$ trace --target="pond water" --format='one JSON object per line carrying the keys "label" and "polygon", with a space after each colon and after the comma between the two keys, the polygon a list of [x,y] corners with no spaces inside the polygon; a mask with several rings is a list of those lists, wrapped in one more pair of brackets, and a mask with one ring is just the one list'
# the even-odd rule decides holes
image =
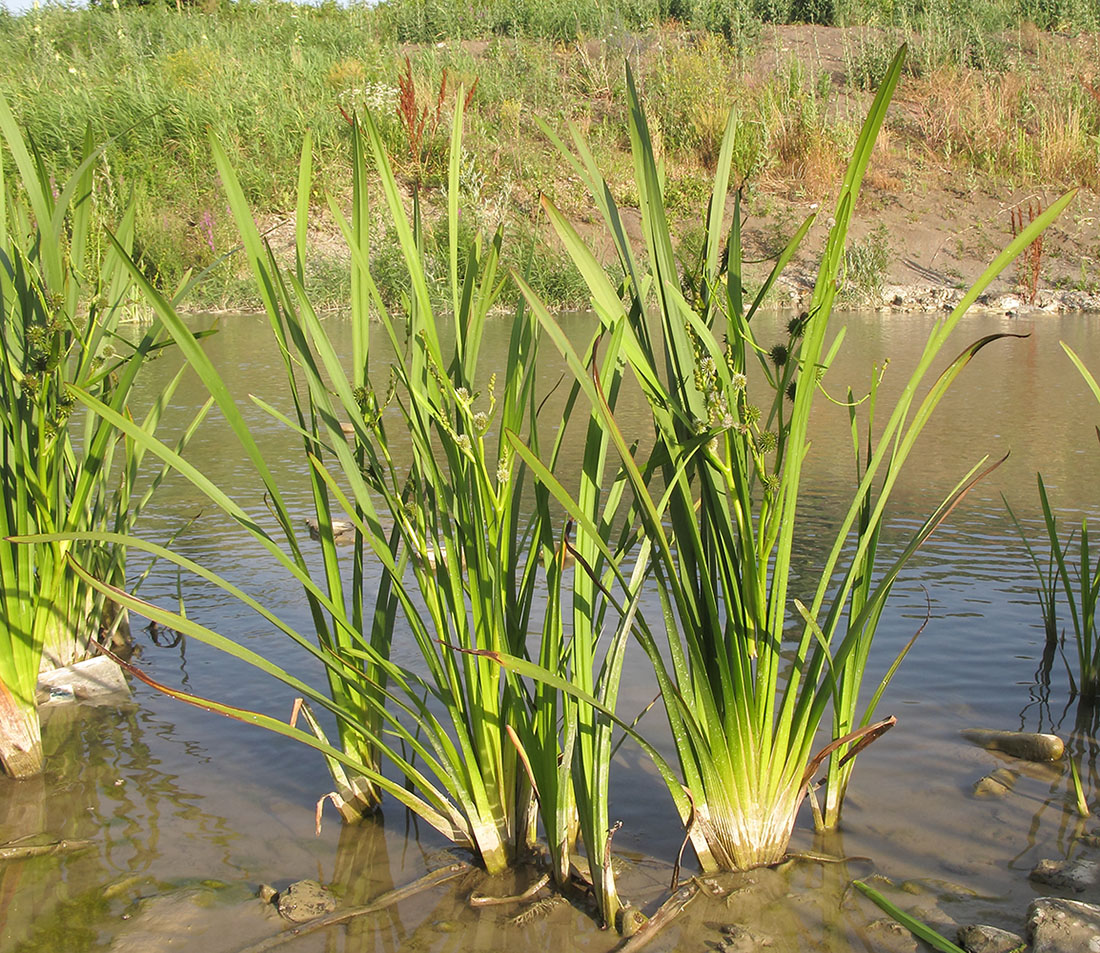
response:
{"label": "pond water", "polygon": [[[803,816],[792,846],[850,858],[843,864],[798,863],[728,879],[729,898],[700,897],[649,949],[713,949],[730,922],[773,939],[775,951],[913,949],[878,921],[878,909],[846,888],[852,878],[880,874],[897,885],[890,896],[932,923],[985,922],[1021,931],[1027,904],[1041,890],[1026,879],[1038,859],[1072,857],[1081,851],[1071,789],[1065,766],[1022,765],[965,743],[959,731],[973,726],[1072,733],[1075,717],[1065,665],[1056,660],[1048,687],[1036,675],[1046,645],[1031,567],[1001,498],[1007,496],[1035,542],[1042,538],[1034,473],[1041,468],[1057,509],[1069,520],[1097,513],[1100,411],[1058,345],[1064,339],[1094,368],[1100,367],[1100,316],[968,317],[940,363],[979,336],[1004,331],[1031,335],[994,343],[967,369],[922,439],[897,494],[892,529],[912,529],[980,456],[1011,456],[964,500],[899,580],[880,629],[871,665],[877,674],[931,613],[880,710],[898,715],[898,726],[859,758],[841,833],[820,842]],[[232,952],[286,927],[253,896],[258,885],[314,877],[332,885],[345,904],[361,903],[449,861],[442,838],[390,804],[379,821],[345,828],[332,813],[316,837],[313,805],[331,787],[320,756],[273,735],[181,704],[135,682],[133,704],[124,709],[78,710],[56,716],[46,725],[47,774],[35,782],[0,781],[0,843],[29,834],[91,841],[88,849],[59,857],[0,863],[0,949]],[[532,928],[511,924],[514,908],[469,909],[465,901],[476,882],[468,879],[422,893],[379,914],[292,941],[292,951],[607,950],[615,944],[584,911],[558,906]],[[165,542],[226,575],[282,614],[307,626],[299,590],[179,479],[169,479],[140,526],[140,534]],[[665,897],[682,834],[661,781],[637,749],[625,745],[613,766],[613,817],[624,822],[614,844],[626,861],[620,890],[650,912]],[[197,643],[157,641],[134,619],[140,666],[162,683],[243,706],[288,716],[291,696],[283,687]],[[873,365],[889,358],[884,398],[902,385],[935,315],[845,315],[846,347],[826,382],[833,396],[866,389]],[[820,401],[802,517],[811,534],[802,559],[812,567],[815,543],[851,491],[852,467],[845,412]],[[158,565],[141,589],[143,596],[175,606],[182,596],[190,615],[301,672],[301,654],[225,596]],[[208,344],[242,402],[252,393],[279,404],[285,380],[262,316],[226,317]],[[258,514],[264,504],[219,420],[210,418],[188,452],[210,476]],[[258,409],[249,418],[304,520],[308,499],[296,440]],[[629,658],[619,712],[639,712],[655,694],[645,658],[636,651]],[[1009,797],[982,801],[971,794],[975,780],[1005,765],[1018,775]],[[180,425],[202,401],[201,386],[189,377],[180,388],[168,429]],[[1094,747],[1077,739],[1086,794],[1100,794]],[[507,328],[501,321],[481,361],[502,371]],[[655,712],[641,723],[648,737],[669,753],[667,730]],[[552,391],[561,369],[546,360],[544,388]],[[167,356],[153,372],[163,381],[174,367]],[[344,321],[328,318],[334,336],[348,333]],[[590,319],[568,318],[579,334]]]}

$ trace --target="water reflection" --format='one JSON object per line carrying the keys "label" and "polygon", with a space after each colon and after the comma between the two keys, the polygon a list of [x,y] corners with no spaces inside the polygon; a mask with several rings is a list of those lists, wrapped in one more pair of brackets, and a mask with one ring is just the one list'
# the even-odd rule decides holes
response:
{"label": "water reflection", "polygon": [[0,866],[0,917],[4,949],[21,950],[91,949],[98,941],[101,920],[120,909],[156,872],[160,856],[177,844],[180,830],[216,853],[237,836],[201,796],[188,790],[177,775],[165,771],[146,735],[150,726],[157,729],[161,739],[174,735],[173,725],[149,726],[147,718],[133,705],[121,710],[75,707],[54,709],[44,728],[46,775],[27,783],[0,779],[0,842],[37,834],[45,841],[90,841],[92,848],[58,856],[11,861]]}
{"label": "water reflection", "polygon": [[[965,319],[954,348],[997,330],[1029,330],[1031,338],[989,346],[959,380],[914,456],[880,547],[885,562],[979,455],[1012,452],[1008,462],[975,489],[912,561],[884,615],[867,685],[873,688],[890,660],[932,612],[880,709],[899,716],[899,726],[864,754],[853,781],[843,834],[821,843],[800,823],[795,848],[873,859],[873,867],[918,892],[897,894],[907,908],[1011,924],[1033,895],[1025,873],[1040,856],[1072,854],[1080,827],[1065,771],[1019,772],[1012,795],[995,804],[970,797],[973,781],[1006,762],[959,740],[958,729],[975,726],[1051,730],[1067,735],[1088,795],[1099,791],[1097,711],[1071,699],[1062,648],[1046,638],[1034,592],[1033,569],[1000,498],[1005,493],[1033,539],[1043,538],[1033,472],[1042,469],[1059,514],[1076,519],[1097,507],[1098,463],[1092,428],[1100,413],[1057,346],[1063,338],[1092,366],[1100,366],[1100,322],[1091,317]],[[31,832],[94,841],[91,851],[0,866],[0,946],[7,950],[160,948],[147,928],[151,917],[191,916],[196,932],[173,940],[172,950],[233,951],[283,928],[250,896],[257,884],[317,877],[331,883],[349,905],[365,903],[439,865],[440,838],[391,805],[380,823],[342,829],[330,820],[319,839],[313,834],[313,805],[330,787],[322,760],[279,738],[179,705],[138,686],[135,710],[85,713],[68,726],[47,728],[48,777],[16,786],[0,780],[0,841]],[[654,948],[697,949],[734,921],[774,938],[775,948],[841,951],[881,947],[866,902],[844,891],[850,879],[870,873],[871,861],[800,863],[782,871],[754,872],[728,898],[702,897]],[[384,951],[498,949],[607,950],[612,944],[584,911],[560,906],[526,929],[509,923],[515,911],[469,910],[467,884],[446,886],[304,941],[295,950]],[[309,618],[299,590],[182,479],[170,478],[139,530],[223,574],[308,631]],[[281,407],[285,377],[263,317],[230,318],[206,345],[223,369],[296,513],[304,519],[311,506],[298,440],[246,400],[251,392]],[[615,844],[634,859],[623,880],[623,894],[651,910],[666,896],[669,873],[682,837],[661,782],[646,759],[626,745],[613,767],[613,811],[626,823]],[[806,601],[854,477],[846,410],[820,401],[798,528],[803,541],[790,594]],[[289,695],[207,647],[136,628],[153,678],[242,705],[288,714]],[[927,333],[929,316],[852,316],[843,360],[829,373],[832,394],[864,387],[874,364],[891,359],[880,402],[899,388]],[[284,641],[224,595],[156,565],[141,594],[168,605],[185,604],[188,614],[267,653],[279,664],[319,678]],[[209,419],[190,449],[208,475],[265,520],[263,497],[219,419]],[[630,718],[652,701],[656,686],[643,658],[634,652],[624,673],[621,706]],[[639,394],[626,393],[619,406],[627,439],[644,438],[648,422]],[[182,383],[167,429],[190,419],[203,394],[193,376]],[[488,341],[481,358],[487,370],[503,370],[506,325],[497,341]],[[649,715],[641,727],[667,756],[671,743],[659,716]],[[563,400],[559,368],[547,360],[540,389]],[[942,900],[944,880],[972,887],[977,896]],[[329,330],[345,352],[347,326],[330,317]],[[590,318],[570,316],[569,333],[584,335]],[[395,651],[414,653],[398,636]]]}

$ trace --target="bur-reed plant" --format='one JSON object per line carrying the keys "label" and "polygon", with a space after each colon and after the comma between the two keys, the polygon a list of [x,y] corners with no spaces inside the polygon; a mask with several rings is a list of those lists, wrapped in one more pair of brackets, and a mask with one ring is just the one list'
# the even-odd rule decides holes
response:
{"label": "bur-reed plant", "polygon": [[[1070,671],[1071,689],[1080,696],[1086,707],[1094,706],[1100,694],[1100,639],[1096,626],[1096,614],[1100,599],[1100,558],[1090,540],[1087,517],[1082,518],[1079,531],[1074,530],[1062,541],[1057,517],[1041,473],[1037,473],[1037,485],[1049,550],[1049,562],[1046,570],[1006,498],[1006,504],[1040,580],[1039,595],[1048,640],[1058,638],[1058,608],[1061,603],[1068,607],[1077,653],[1077,678]],[[1076,352],[1062,342],[1062,346],[1095,397],[1100,403],[1100,385]],[[1076,557],[1073,551],[1076,542]]]}
{"label": "bur-reed plant", "polygon": [[[534,846],[540,819],[554,877],[563,887],[577,869],[575,843],[579,825],[607,922],[621,921],[610,863],[607,805],[610,720],[631,615],[600,579],[635,546],[627,537],[613,551],[608,544],[625,483],[604,497],[607,438],[600,430],[586,452],[583,481],[589,514],[574,534],[558,532],[545,487],[525,502],[526,456],[539,447],[538,324],[521,302],[513,319],[509,352],[498,373],[486,367],[481,345],[487,320],[505,285],[498,268],[502,234],[461,239],[458,178],[462,162],[462,95],[453,109],[448,179],[448,308],[434,307],[425,270],[424,233],[414,192],[410,217],[377,127],[368,113],[352,130],[352,206],[350,219],[332,202],[353,256],[350,372],[304,292],[302,277],[311,165],[307,140],[299,177],[297,268],[282,269],[258,233],[234,169],[216,141],[213,151],[286,371],[291,415],[256,397],[255,402],[301,438],[321,550],[319,569],[300,543],[298,521],[218,372],[173,308],[130,261],[129,268],[228,422],[264,489],[275,525],[267,528],[200,471],[81,389],[76,396],[188,478],[257,541],[302,587],[311,611],[313,633],[297,628],[224,579],[161,547],[134,539],[131,544],[166,558],[240,599],[320,662],[327,679],[326,691],[191,619],[101,584],[119,603],[254,665],[302,694],[306,728],[170,689],[170,694],[297,739],[323,752],[338,788],[331,796],[348,819],[376,807],[384,794],[408,808],[456,843],[471,849],[491,874],[505,869]],[[390,312],[380,297],[367,261],[372,227],[367,186],[372,165],[406,266],[408,290],[398,312]],[[591,707],[545,683],[533,691],[483,653],[496,652],[566,672],[600,700]],[[372,314],[398,356],[382,389],[369,345]],[[411,632],[423,663],[412,671],[390,659],[391,638],[401,619]],[[609,604],[623,619],[610,650],[595,647]],[[354,525],[353,544],[338,550],[331,528],[337,515]],[[331,742],[313,707],[327,710],[338,726]],[[571,398],[549,458],[562,450]],[[378,581],[370,604],[368,562],[377,564]],[[571,587],[562,582],[569,555],[577,556]],[[549,590],[538,596],[545,563]],[[644,562],[635,567],[634,599]],[[617,375],[614,357],[604,373]]]}
{"label": "bur-reed plant", "polygon": [[[0,164],[0,560],[0,760],[7,773],[22,778],[42,771],[42,749],[36,701],[38,671],[87,658],[93,640],[116,631],[126,622],[95,588],[66,571],[65,557],[74,554],[93,577],[117,585],[125,584],[125,547],[112,543],[64,540],[17,544],[11,538],[36,534],[129,530],[164,471],[142,487],[143,446],[121,436],[99,416],[78,409],[68,386],[77,385],[120,414],[127,414],[128,401],[143,364],[165,341],[155,321],[129,334],[120,326],[129,313],[129,277],[121,261],[133,238],[133,211],[127,212],[117,227],[119,246],[106,249],[91,230],[94,200],[93,169],[101,152],[86,135],[82,159],[73,177],[56,187],[42,154],[24,139],[6,99],[0,96],[0,132],[15,171]],[[179,380],[174,378],[133,426],[146,435],[155,430]]]}
{"label": "bur-reed plant", "polygon": [[[798,544],[796,530],[803,464],[810,450],[812,401],[844,335],[826,342],[849,222],[871,151],[902,68],[903,47],[877,93],[846,173],[809,310],[791,323],[782,341],[761,343],[754,319],[766,294],[810,227],[812,217],[799,228],[755,299],[746,302],[743,291],[739,197],[734,195],[732,224],[725,226],[734,119],[728,123],[706,217],[702,293],[690,303],[681,292],[663,200],[663,182],[640,99],[628,68],[629,123],[644,242],[641,254],[631,246],[617,207],[578,130],[571,131],[578,158],[548,131],[594,198],[617,251],[625,282],[617,289],[563,214],[544,201],[553,225],[591,288],[592,302],[606,334],[621,339],[622,356],[645,394],[652,415],[654,448],[643,460],[628,443],[603,392],[601,379],[573,357],[569,362],[620,457],[649,546],[663,609],[665,639],[657,639],[644,624],[635,629],[655,669],[682,776],[668,785],[704,869],[745,868],[777,862],[786,849],[797,811],[822,762],[830,758],[824,824],[835,826],[855,754],[892,721],[870,719],[896,661],[866,707],[859,708],[860,690],[881,608],[899,571],[980,473],[974,468],[886,565],[877,564],[879,538],[891,491],[919,433],[950,384],[979,350],[1002,334],[981,339],[963,350],[921,394],[921,386],[958,320],[983,289],[1070,200],[1066,195],[1010,244],[951,314],[935,323],[915,369],[883,425],[873,413],[862,431],[853,423],[858,485],[813,588],[799,599],[788,590]],[[832,704],[833,739],[815,755],[816,735]],[[561,347],[563,337],[546,309],[534,309]]]}

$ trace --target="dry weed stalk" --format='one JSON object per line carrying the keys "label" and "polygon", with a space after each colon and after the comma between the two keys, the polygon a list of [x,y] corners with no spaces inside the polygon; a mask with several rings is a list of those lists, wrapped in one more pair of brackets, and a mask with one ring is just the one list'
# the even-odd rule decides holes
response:
{"label": "dry weed stalk", "polygon": [[[425,131],[429,138],[435,135],[442,118],[447,89],[448,71],[444,67],[434,109],[428,104],[418,105],[415,82],[413,78],[410,57],[405,55],[405,74],[398,76],[399,96],[397,107],[398,116],[406,131],[410,158],[416,170],[416,177],[419,182],[421,176],[424,153]],[[476,78],[462,101],[464,110],[469,107],[478,83]]]}
{"label": "dry weed stalk", "polygon": [[[1024,251],[1017,260],[1017,282],[1027,295],[1028,303],[1033,305],[1036,301],[1042,260],[1044,235],[1041,233]],[[1025,228],[1023,206],[1019,205],[1010,210],[1011,230],[1014,238]],[[1029,200],[1027,206],[1027,221],[1029,225],[1043,210],[1041,202]]]}

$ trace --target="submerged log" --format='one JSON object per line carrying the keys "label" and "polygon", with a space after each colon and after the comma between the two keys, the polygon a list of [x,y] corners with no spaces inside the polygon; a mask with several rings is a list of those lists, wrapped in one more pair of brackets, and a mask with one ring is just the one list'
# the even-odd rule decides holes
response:
{"label": "submerged log", "polygon": [[93,846],[92,842],[88,840],[59,840],[53,842],[37,844],[23,844],[18,841],[0,845],[0,861],[17,860],[63,853],[73,852],[87,849]]}
{"label": "submerged log", "polygon": [[996,750],[1020,759],[1039,762],[1060,760],[1064,751],[1064,741],[1052,734],[990,730],[973,728],[962,730],[962,736],[967,740],[988,750]]}
{"label": "submerged log", "polygon": [[38,680],[37,695],[39,706],[59,702],[113,700],[121,696],[129,696],[130,690],[120,666],[106,655],[93,658],[41,673]]}

